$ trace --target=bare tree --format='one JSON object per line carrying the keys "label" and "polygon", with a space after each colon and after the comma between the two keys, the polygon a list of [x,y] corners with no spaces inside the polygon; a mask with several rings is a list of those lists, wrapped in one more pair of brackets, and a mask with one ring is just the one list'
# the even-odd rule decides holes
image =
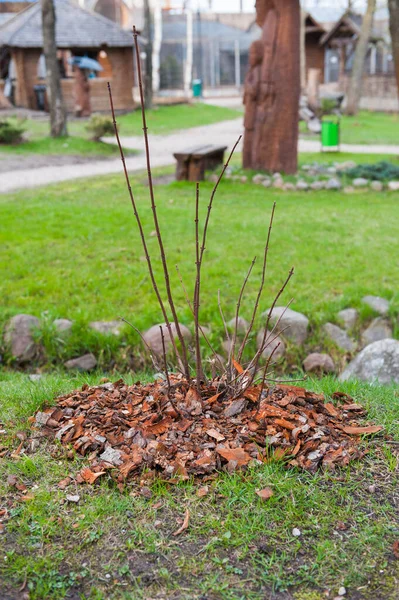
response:
{"label": "bare tree", "polygon": [[152,84],[153,78],[153,63],[152,59],[153,51],[153,30],[152,17],[150,5],[150,0],[144,0],[144,29],[143,33],[146,40],[145,52],[146,56],[145,61],[144,86],[144,91],[145,95],[144,99],[145,103],[145,108],[148,109],[152,108],[153,100],[153,88]]}
{"label": "bare tree", "polygon": [[50,108],[50,128],[52,137],[59,137],[67,135],[67,116],[62,94],[60,72],[57,57],[57,49],[55,35],[55,30],[56,20],[55,9],[53,0],[41,0],[42,15],[43,48],[45,57],[49,100]]}
{"label": "bare tree", "polygon": [[346,113],[349,115],[354,115],[358,113],[361,95],[363,74],[372,27],[374,14],[376,7],[376,0],[368,0],[366,12],[364,16],[359,37],[357,43],[355,53],[353,66],[347,97],[347,102]]}
{"label": "bare tree", "polygon": [[389,11],[390,21],[390,29],[392,44],[392,51],[394,62],[397,85],[399,95],[399,0],[388,0]]}

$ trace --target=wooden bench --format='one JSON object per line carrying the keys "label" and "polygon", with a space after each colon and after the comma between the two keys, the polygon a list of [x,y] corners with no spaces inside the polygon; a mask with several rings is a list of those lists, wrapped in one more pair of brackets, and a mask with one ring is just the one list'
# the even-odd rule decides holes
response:
{"label": "wooden bench", "polygon": [[181,152],[174,153],[174,156],[177,161],[176,174],[177,181],[186,180],[195,182],[204,180],[206,170],[212,170],[224,162],[224,153],[227,148],[226,146],[208,145],[199,146],[193,147]]}

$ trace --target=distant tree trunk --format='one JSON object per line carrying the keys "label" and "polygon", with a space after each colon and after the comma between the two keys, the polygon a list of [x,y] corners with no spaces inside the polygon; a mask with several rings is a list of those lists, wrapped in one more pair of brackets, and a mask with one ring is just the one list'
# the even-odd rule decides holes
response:
{"label": "distant tree trunk", "polygon": [[153,100],[153,33],[152,18],[149,0],[144,0],[144,29],[143,34],[146,39],[146,57],[145,61],[144,92],[144,96],[145,108],[148,109],[152,108]]}
{"label": "distant tree trunk", "polygon": [[58,62],[57,57],[57,51],[55,35],[55,25],[56,21],[55,10],[53,0],[41,0],[42,12],[42,20],[43,46],[46,64],[47,84],[50,109],[50,124],[52,137],[59,137],[67,135],[67,117],[62,95],[61,82]]}
{"label": "distant tree trunk", "polygon": [[394,60],[396,79],[398,90],[399,95],[399,0],[388,0],[389,11],[390,19],[390,30],[392,42],[392,52]]}
{"label": "distant tree trunk", "polygon": [[352,72],[348,90],[346,112],[349,115],[354,115],[358,113],[361,96],[363,73],[372,27],[374,14],[376,7],[376,0],[368,0],[366,12],[363,18],[361,30],[356,47]]}

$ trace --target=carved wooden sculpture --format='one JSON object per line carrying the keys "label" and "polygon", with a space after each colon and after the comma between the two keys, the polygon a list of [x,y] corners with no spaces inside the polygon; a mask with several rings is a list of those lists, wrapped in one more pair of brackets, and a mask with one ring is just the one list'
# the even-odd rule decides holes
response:
{"label": "carved wooden sculpture", "polygon": [[246,79],[244,92],[245,114],[245,125],[243,162],[244,168],[262,169],[273,172],[295,173],[297,169],[298,115],[300,88],[300,5],[299,0],[256,0],[257,23],[262,29],[261,39],[252,45],[250,51],[250,69]]}

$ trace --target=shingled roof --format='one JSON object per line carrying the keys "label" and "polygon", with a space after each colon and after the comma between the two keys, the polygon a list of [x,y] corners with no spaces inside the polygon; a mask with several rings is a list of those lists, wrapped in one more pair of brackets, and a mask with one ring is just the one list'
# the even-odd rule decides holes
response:
{"label": "shingled roof", "polygon": [[[66,0],[54,0],[56,12],[56,42],[58,48],[96,48],[101,46],[116,47],[128,47],[133,45],[132,33],[123,30],[112,21],[96,13],[90,12]],[[37,3],[20,12],[0,26],[0,46],[5,46],[25,48],[43,48],[41,4]]]}

